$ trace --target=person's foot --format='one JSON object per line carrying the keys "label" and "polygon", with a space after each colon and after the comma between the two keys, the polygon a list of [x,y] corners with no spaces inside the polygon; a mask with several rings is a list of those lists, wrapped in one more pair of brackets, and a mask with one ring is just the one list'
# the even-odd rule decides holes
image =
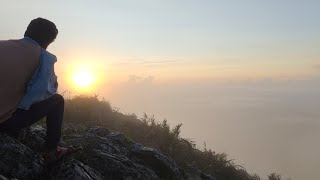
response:
{"label": "person's foot", "polygon": [[67,147],[56,146],[58,147],[54,150],[48,151],[44,153],[43,154],[42,156],[45,162],[49,162],[48,163],[57,161],[61,159],[67,155],[69,155],[77,152],[81,150],[83,150],[82,146],[76,148],[72,147],[73,146],[66,148]]}
{"label": "person's foot", "polygon": [[53,150],[48,151],[44,153],[43,154],[42,156],[45,162],[52,162],[57,161],[61,159],[67,155],[69,150],[69,149],[65,147],[57,146],[57,148]]}

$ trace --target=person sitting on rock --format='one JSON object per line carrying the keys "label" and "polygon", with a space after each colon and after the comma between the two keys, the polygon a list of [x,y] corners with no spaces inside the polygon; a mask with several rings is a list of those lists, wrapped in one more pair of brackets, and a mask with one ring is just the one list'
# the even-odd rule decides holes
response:
{"label": "person sitting on rock", "polygon": [[46,50],[49,45],[56,39],[58,32],[55,24],[48,20],[42,18],[38,18],[31,21],[26,30],[23,38],[18,40],[10,40],[0,41],[0,131],[16,137],[22,129],[30,126],[46,116],[47,129],[46,134],[46,140],[44,158],[48,160],[57,160],[67,154],[70,149],[59,146],[64,110],[64,98],[57,93],[58,84],[54,69],[54,65],[57,60],[56,56]]}

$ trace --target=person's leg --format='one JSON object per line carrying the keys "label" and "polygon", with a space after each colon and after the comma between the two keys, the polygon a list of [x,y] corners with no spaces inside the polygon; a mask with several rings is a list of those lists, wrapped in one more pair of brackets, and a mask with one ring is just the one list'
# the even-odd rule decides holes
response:
{"label": "person's leg", "polygon": [[2,131],[11,133],[16,132],[35,123],[44,117],[46,117],[47,131],[46,143],[48,150],[55,149],[59,143],[61,136],[61,132],[62,124],[64,109],[64,100],[62,96],[57,94],[48,99],[37,103],[32,105],[29,110],[24,110],[18,109],[10,119],[0,125],[0,130]]}
{"label": "person's leg", "polygon": [[59,143],[61,138],[61,132],[63,119],[64,111],[64,98],[60,95],[58,95],[54,97],[54,99],[55,105],[47,115],[46,119],[47,133],[46,141],[48,150],[55,149]]}
{"label": "person's leg", "polygon": [[36,119],[32,118],[31,115],[32,115],[29,111],[20,109],[17,109],[14,113],[11,118],[4,122],[5,123],[0,124],[0,132],[6,133],[7,134],[15,138],[18,138],[20,134],[22,129],[27,127],[35,123],[41,119],[42,118]]}

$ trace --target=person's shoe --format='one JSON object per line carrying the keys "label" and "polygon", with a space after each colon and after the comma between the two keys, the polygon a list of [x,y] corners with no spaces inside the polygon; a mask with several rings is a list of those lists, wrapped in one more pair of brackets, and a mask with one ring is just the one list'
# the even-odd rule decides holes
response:
{"label": "person's shoe", "polygon": [[51,163],[49,162],[54,162],[58,161],[63,158],[67,155],[69,155],[77,152],[81,150],[83,150],[82,146],[76,148],[72,147],[73,146],[67,148],[65,147],[57,146],[56,150],[49,151],[43,154],[42,156],[45,162]]}
{"label": "person's shoe", "polygon": [[53,150],[45,152],[42,156],[45,162],[54,162],[59,160],[66,156],[68,153],[69,149],[65,147],[57,146],[57,148]]}

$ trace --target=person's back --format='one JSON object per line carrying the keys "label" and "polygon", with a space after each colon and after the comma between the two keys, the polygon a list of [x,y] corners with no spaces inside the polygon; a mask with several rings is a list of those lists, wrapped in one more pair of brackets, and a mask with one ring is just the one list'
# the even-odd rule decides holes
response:
{"label": "person's back", "polygon": [[0,61],[0,123],[11,117],[11,116],[17,108],[21,100],[25,94],[28,83],[39,64],[40,48],[30,43],[25,42],[18,40],[9,40],[7,41],[0,41],[0,52],[1,56]]}
{"label": "person's back", "polygon": [[22,129],[30,126],[45,117],[47,126],[46,137],[46,142],[44,146],[43,158],[48,162],[60,159],[68,153],[72,151],[59,145],[61,137],[61,132],[64,110],[64,98],[57,93],[58,84],[56,76],[54,72],[54,64],[57,60],[56,56],[48,52],[47,47],[57,38],[58,30],[53,22],[42,18],[38,18],[31,21],[26,30],[23,38],[19,40],[0,41],[0,132],[5,133],[13,137],[18,137]]}

